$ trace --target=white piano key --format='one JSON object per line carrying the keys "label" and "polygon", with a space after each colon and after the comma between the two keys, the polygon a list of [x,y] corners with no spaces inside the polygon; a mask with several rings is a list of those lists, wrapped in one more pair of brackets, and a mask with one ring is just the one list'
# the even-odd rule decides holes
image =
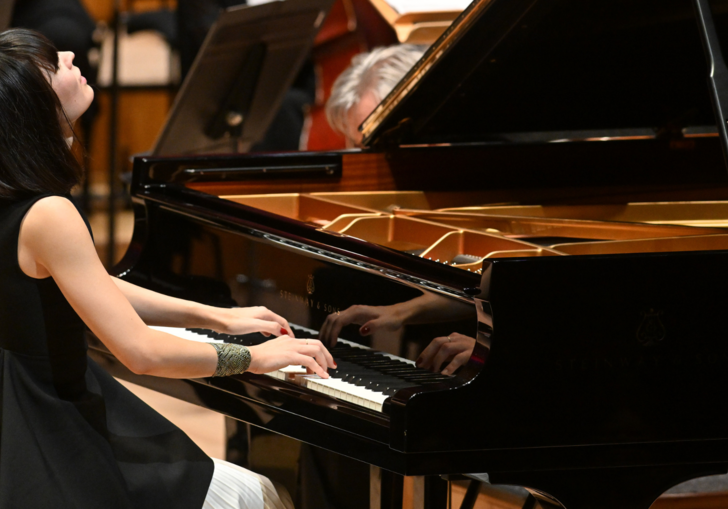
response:
{"label": "white piano key", "polygon": [[306,379],[306,387],[324,394],[374,410],[381,412],[384,402],[388,397],[383,394],[363,387],[357,386],[336,378],[322,379],[317,376],[313,375]]}

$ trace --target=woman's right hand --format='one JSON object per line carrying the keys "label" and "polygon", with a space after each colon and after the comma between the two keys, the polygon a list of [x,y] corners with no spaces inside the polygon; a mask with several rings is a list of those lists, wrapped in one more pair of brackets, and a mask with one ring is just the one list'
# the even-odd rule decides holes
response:
{"label": "woman's right hand", "polygon": [[271,372],[290,365],[303,365],[311,372],[316,374],[323,378],[329,378],[327,368],[336,368],[336,364],[331,355],[319,340],[295,338],[284,334],[274,339],[269,340],[261,344],[249,347],[251,355],[251,363],[248,371],[261,374]]}

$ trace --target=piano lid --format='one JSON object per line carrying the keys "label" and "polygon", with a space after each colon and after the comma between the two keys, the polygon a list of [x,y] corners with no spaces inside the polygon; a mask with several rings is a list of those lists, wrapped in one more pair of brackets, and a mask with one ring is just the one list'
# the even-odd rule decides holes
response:
{"label": "piano lid", "polygon": [[[362,125],[365,145],[376,146],[410,144],[540,141],[628,136],[675,137],[691,133],[716,132],[707,61],[694,4],[701,0],[475,0],[440,38]],[[710,5],[718,35],[728,32],[728,0],[711,0]],[[720,57],[719,44],[713,38],[712,55]],[[702,18],[712,30],[710,15]],[[715,64],[718,70],[724,69],[722,59]]]}

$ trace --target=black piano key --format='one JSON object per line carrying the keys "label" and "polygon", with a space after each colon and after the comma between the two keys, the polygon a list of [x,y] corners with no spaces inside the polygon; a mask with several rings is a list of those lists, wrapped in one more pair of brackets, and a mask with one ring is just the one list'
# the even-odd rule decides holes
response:
{"label": "black piano key", "polygon": [[[384,380],[380,381],[371,381],[367,384],[364,387],[375,392],[383,393],[389,388],[397,385],[396,383],[389,380]],[[407,386],[412,386],[408,384]]]}
{"label": "black piano key", "polygon": [[352,382],[359,377],[369,375],[373,375],[371,374],[373,373],[362,370],[351,370],[341,378],[343,381],[348,382]]}
{"label": "black piano key", "polygon": [[376,382],[380,382],[384,383],[389,378],[384,375],[379,375],[367,373],[363,375],[354,377],[349,381],[357,386],[366,387],[371,384]]}
{"label": "black piano key", "polygon": [[368,361],[358,362],[358,364],[372,369],[384,369],[389,368],[400,367],[404,364],[398,361],[394,361],[387,359],[382,360],[374,360]]}
{"label": "black piano key", "polygon": [[343,359],[352,360],[360,360],[364,361],[374,359],[372,358],[378,357],[376,354],[363,351],[357,348],[352,348],[346,351],[336,352],[337,356]]}
{"label": "black piano key", "polygon": [[436,383],[444,381],[450,378],[446,376],[434,376],[430,377],[424,376],[403,376],[402,379],[408,382],[412,382],[416,384],[431,383]]}
{"label": "black piano key", "polygon": [[396,376],[399,374],[405,375],[414,373],[417,368],[411,367],[412,368],[400,367],[393,367],[389,368],[382,368],[379,372],[389,374]]}

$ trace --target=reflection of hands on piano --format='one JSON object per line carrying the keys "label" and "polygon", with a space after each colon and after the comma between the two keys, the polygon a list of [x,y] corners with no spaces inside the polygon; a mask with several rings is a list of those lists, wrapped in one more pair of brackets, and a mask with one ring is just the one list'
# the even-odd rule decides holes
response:
{"label": "reflection of hands on piano", "polygon": [[378,306],[356,305],[350,307],[338,314],[329,314],[320,330],[319,337],[324,344],[330,347],[334,346],[342,328],[350,324],[361,325],[359,332],[362,336],[368,336],[380,330],[396,331],[404,325],[406,316],[403,312],[402,303],[388,306]]}
{"label": "reflection of hands on piano", "polygon": [[263,306],[256,306],[252,307],[216,308],[219,315],[218,319],[219,325],[210,328],[218,332],[227,334],[238,335],[259,332],[266,336],[274,335],[275,336],[286,335],[294,337],[293,333],[287,320]]}
{"label": "reflection of hands on piano", "polygon": [[441,296],[429,293],[424,294],[411,300],[385,306],[354,305],[338,314],[332,314],[328,315],[320,331],[319,338],[328,347],[335,345],[342,328],[350,324],[360,325],[359,333],[363,336],[369,336],[378,331],[395,331],[408,324],[444,322],[466,316],[472,311],[470,306],[459,302],[454,302]]}
{"label": "reflection of hands on piano", "polygon": [[337,368],[332,356],[320,341],[312,339],[300,339],[284,335],[254,346],[248,347],[251,354],[251,363],[248,371],[260,374],[272,372],[291,365],[302,365],[310,372],[316,374],[322,378],[328,378],[327,368]]}
{"label": "reflection of hands on piano", "polygon": [[436,372],[440,372],[444,375],[449,375],[463,365],[467,363],[470,358],[476,342],[474,338],[469,337],[459,333],[453,333],[448,336],[435,338],[423,351],[417,359],[416,364],[419,368],[429,369]]}

